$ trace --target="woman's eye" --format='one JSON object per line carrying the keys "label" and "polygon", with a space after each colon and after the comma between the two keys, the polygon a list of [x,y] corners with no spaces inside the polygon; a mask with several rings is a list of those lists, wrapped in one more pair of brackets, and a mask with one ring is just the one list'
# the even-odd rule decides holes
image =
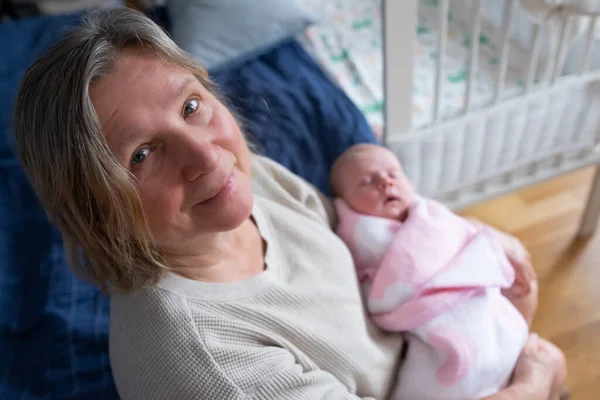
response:
{"label": "woman's eye", "polygon": [[189,100],[188,100],[184,107],[184,108],[183,112],[185,116],[189,115],[195,112],[198,108],[198,100],[196,99],[191,99]]}
{"label": "woman's eye", "polygon": [[149,155],[150,151],[149,149],[145,148],[141,149],[140,149],[133,155],[132,160],[132,165],[138,164],[142,162]]}

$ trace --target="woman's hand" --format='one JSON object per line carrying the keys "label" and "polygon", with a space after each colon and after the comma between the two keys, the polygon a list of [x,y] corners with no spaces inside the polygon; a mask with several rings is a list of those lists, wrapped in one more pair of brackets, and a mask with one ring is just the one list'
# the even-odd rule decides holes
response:
{"label": "woman's hand", "polygon": [[518,360],[514,370],[513,380],[511,386],[520,391],[530,400],[560,400],[563,393],[564,382],[567,374],[566,360],[560,349],[550,342],[533,333],[529,335],[527,342]]}
{"label": "woman's hand", "polygon": [[534,334],[530,334],[514,369],[512,382],[508,387],[493,395],[480,400],[562,400],[569,397],[564,397],[563,387],[567,372],[565,358],[562,352],[556,346]]}
{"label": "woman's hand", "polygon": [[492,228],[515,272],[515,279],[511,287],[502,290],[502,294],[518,309],[525,319],[528,325],[531,325],[538,305],[538,284],[536,275],[531,260],[530,254],[520,241],[515,237],[509,234],[496,230]]}
{"label": "woman's hand", "polygon": [[520,240],[513,236],[495,229],[494,231],[507,257],[514,269],[515,273],[515,281],[509,291],[515,296],[519,297],[529,294],[532,288],[531,285],[536,279],[536,274],[533,267],[530,254],[526,248],[523,245]]}
{"label": "woman's hand", "polygon": [[532,283],[537,279],[536,274],[533,268],[530,254],[520,241],[514,236],[493,228],[474,218],[467,218],[477,229],[491,229],[494,233],[505,253],[515,272],[515,281],[512,287],[508,290],[513,297],[521,297],[529,294],[532,289]]}

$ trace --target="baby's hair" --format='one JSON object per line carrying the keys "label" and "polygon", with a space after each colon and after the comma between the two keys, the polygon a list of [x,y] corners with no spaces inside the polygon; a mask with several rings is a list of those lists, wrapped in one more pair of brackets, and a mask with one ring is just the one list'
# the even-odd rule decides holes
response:
{"label": "baby's hair", "polygon": [[389,152],[390,150],[380,145],[368,143],[359,143],[348,148],[334,163],[331,168],[330,175],[330,180],[332,191],[335,197],[339,197],[342,195],[341,190],[341,173],[346,163],[352,160],[353,156],[361,152],[371,149],[382,149]]}

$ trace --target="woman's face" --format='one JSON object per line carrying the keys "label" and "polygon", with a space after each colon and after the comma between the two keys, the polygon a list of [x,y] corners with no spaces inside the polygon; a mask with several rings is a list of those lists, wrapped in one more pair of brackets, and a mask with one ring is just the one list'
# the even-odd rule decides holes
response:
{"label": "woman's face", "polygon": [[168,251],[180,251],[189,245],[195,245],[207,235],[234,229],[250,216],[253,199],[250,184],[250,154],[238,125],[227,109],[187,70],[163,62],[149,52],[137,49],[129,49],[120,54],[113,72],[91,85],[90,96],[99,118],[102,130],[110,148],[121,164],[137,177],[139,184],[138,189],[151,232],[156,242]]}

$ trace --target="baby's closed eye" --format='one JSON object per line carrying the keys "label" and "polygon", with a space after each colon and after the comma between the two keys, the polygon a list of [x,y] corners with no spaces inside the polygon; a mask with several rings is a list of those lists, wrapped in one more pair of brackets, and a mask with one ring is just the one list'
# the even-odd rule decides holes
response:
{"label": "baby's closed eye", "polygon": [[364,177],[363,177],[360,182],[360,186],[364,186],[372,184],[374,179],[372,175],[368,175]]}

